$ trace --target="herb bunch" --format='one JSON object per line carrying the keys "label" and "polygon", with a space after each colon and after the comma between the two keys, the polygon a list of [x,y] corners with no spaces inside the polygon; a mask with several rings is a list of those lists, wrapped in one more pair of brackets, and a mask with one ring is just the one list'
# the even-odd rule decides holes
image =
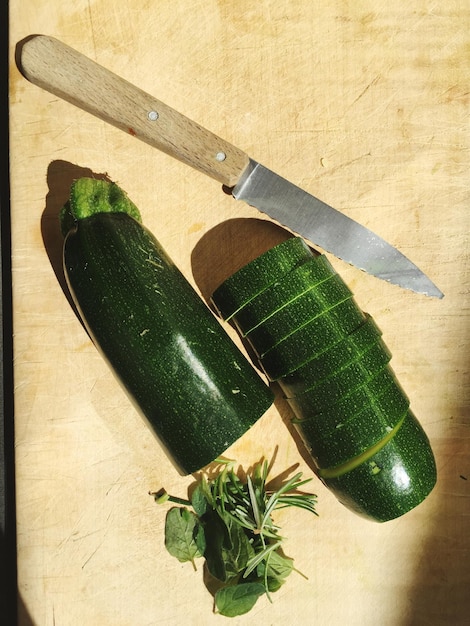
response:
{"label": "herb bunch", "polygon": [[316,496],[299,490],[312,479],[303,480],[300,472],[285,480],[276,488],[269,486],[276,481],[267,482],[269,466],[265,460],[258,463],[242,478],[235,472],[235,462],[218,459],[217,470],[213,475],[202,474],[198,480],[189,500],[171,496],[163,490],[152,494],[158,503],[171,502],[179,505],[168,509],[165,522],[165,545],[169,553],[182,562],[190,561],[196,570],[195,560],[203,557],[211,579],[215,603],[215,611],[225,616],[232,617],[243,614],[252,609],[259,597],[265,594],[271,599],[271,594],[280,588],[289,574],[295,570],[292,559],[284,555],[282,548],[284,538],[280,534],[280,528],[274,523],[272,515],[276,510],[292,506],[304,509],[316,515]]}

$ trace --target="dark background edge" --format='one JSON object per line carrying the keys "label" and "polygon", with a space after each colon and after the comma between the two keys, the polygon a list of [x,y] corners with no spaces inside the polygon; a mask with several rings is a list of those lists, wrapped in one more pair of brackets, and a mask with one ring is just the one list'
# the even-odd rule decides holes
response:
{"label": "dark background edge", "polygon": [[9,169],[10,165],[9,150],[9,2],[0,4],[0,40],[2,48],[0,78],[0,148],[2,152],[0,162],[0,245],[1,249],[0,262],[1,331],[1,344],[2,358],[0,364],[0,425],[0,611],[0,615],[7,617],[6,624],[17,624],[17,602],[16,534],[14,452],[13,370],[13,348],[11,274],[10,188]]}

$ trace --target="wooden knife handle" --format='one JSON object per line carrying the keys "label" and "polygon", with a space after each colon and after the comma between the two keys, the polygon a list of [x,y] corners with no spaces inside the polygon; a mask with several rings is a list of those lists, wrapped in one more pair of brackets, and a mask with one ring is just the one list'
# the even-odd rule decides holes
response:
{"label": "wooden knife handle", "polygon": [[234,186],[249,163],[248,155],[160,101],[58,40],[49,36],[35,35],[20,44],[20,70],[29,81],[136,137],[213,178],[229,187]]}

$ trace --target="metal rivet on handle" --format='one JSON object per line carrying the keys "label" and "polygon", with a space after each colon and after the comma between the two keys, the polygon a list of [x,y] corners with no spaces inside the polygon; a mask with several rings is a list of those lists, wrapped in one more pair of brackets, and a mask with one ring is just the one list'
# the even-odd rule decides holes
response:
{"label": "metal rivet on handle", "polygon": [[148,119],[151,121],[156,121],[159,117],[159,115],[157,111],[151,110],[148,114]]}
{"label": "metal rivet on handle", "polygon": [[225,160],[226,158],[226,154],[223,152],[218,152],[215,157],[217,161],[221,162]]}

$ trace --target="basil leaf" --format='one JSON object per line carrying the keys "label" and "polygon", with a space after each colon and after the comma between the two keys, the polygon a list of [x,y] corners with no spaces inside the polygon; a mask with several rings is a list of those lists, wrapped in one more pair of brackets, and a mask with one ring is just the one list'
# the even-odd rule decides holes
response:
{"label": "basil leaf", "polygon": [[227,579],[235,578],[241,571],[245,569],[249,560],[254,554],[253,548],[249,540],[242,527],[238,524],[229,518],[226,522],[228,533],[229,544],[223,547],[222,556],[225,566],[225,570]]}
{"label": "basil leaf", "polygon": [[194,559],[203,556],[205,549],[205,538],[203,529],[196,515],[184,507],[173,507],[167,512],[165,523],[165,546],[169,553],[181,562],[191,561],[194,567]]}
{"label": "basil leaf", "polygon": [[207,545],[206,546],[205,556],[208,569],[212,576],[225,583],[235,579],[245,568],[249,560],[254,554],[253,548],[243,528],[229,517],[222,519],[216,511],[211,511],[204,518]]}
{"label": "basil leaf", "polygon": [[205,557],[208,570],[212,576],[220,581],[225,582],[226,575],[224,563],[222,556],[223,546],[227,536],[227,529],[223,521],[215,511],[209,510],[203,518],[203,522],[205,531],[206,542]]}
{"label": "basil leaf", "polygon": [[290,575],[294,568],[293,559],[285,556],[277,550],[270,553],[267,558],[259,563],[256,569],[257,577],[265,582],[268,592],[274,592],[278,591],[285,581],[286,577]]}
{"label": "basil leaf", "polygon": [[235,585],[224,587],[218,590],[215,595],[215,604],[217,609],[220,614],[229,617],[233,617],[247,613],[252,609],[259,597],[265,593],[265,587],[260,583],[243,583]]}
{"label": "basil leaf", "polygon": [[294,567],[292,559],[281,554],[277,551],[273,551],[266,560],[260,563],[257,568],[257,573],[260,577],[264,577],[266,571],[266,575],[270,578],[279,579],[285,579],[292,572]]}
{"label": "basil leaf", "polygon": [[191,504],[195,512],[200,519],[207,511],[209,505],[203,489],[199,483],[195,488],[192,494],[191,499]]}

